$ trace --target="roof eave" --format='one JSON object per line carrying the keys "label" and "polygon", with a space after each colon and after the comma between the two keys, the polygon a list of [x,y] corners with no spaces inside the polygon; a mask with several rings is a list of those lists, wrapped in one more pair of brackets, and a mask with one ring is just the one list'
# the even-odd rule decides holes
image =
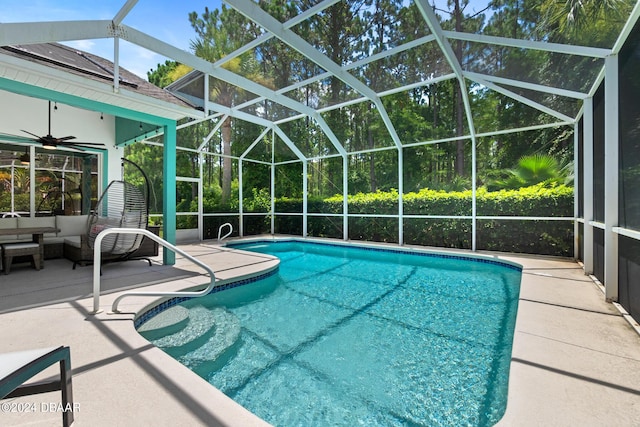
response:
{"label": "roof eave", "polygon": [[131,91],[122,86],[116,91],[112,85],[89,79],[29,61],[7,55],[0,54],[0,78],[46,89],[56,92],[89,100],[105,106],[101,109],[95,109],[108,113],[109,107],[134,111],[162,118],[176,121],[187,117],[198,118],[202,117],[202,112],[194,108],[188,108]]}

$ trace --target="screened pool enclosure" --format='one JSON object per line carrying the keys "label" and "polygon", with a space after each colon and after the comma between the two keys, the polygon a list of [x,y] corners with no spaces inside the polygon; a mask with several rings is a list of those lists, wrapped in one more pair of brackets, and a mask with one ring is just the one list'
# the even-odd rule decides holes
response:
{"label": "screened pool enclosure", "polygon": [[[236,235],[287,234],[479,250],[494,250],[577,257],[606,286],[606,298],[619,302],[638,319],[640,315],[640,203],[637,83],[638,5],[633,2],[602,3],[508,2],[501,3],[424,1],[360,2],[329,0],[314,2],[255,2],[248,0],[228,0],[218,12],[198,10],[191,17],[193,32],[190,52],[173,46],[163,28],[143,32],[127,25],[128,17],[146,13],[146,2],[128,1],[107,20],[0,24],[2,46],[104,39],[113,44],[113,89],[115,100],[129,89],[118,79],[118,67],[131,68],[120,56],[120,50],[131,46],[160,55],[167,60],[150,80],[193,107],[179,110],[170,120],[154,120],[154,112],[129,118],[141,132],[120,139],[116,128],[115,145],[96,155],[114,158],[117,149],[145,169],[153,184],[151,220],[162,224],[169,241],[185,233],[200,239],[216,239],[220,224],[232,222]],[[73,90],[52,86],[33,95],[101,112],[102,105],[75,102],[67,96]],[[12,82],[37,86],[39,81],[4,72],[2,90],[20,92]],[[77,91],[74,96],[92,98]],[[134,110],[135,104],[119,107]]]}

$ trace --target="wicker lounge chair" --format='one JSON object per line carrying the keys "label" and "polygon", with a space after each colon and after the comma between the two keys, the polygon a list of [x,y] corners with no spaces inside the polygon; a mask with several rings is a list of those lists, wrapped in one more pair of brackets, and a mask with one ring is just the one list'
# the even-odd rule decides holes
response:
{"label": "wicker lounge chair", "polygon": [[[94,211],[88,218],[86,236],[82,236],[79,256],[74,258],[73,269],[78,264],[93,263],[93,255],[96,238],[101,231],[110,228],[131,228],[146,229],[148,224],[148,215],[147,200],[141,191],[134,185],[123,181],[112,181],[99,200]],[[101,246],[101,256],[103,261],[123,261],[131,259],[142,243],[143,235],[133,234],[112,234],[103,238]],[[151,261],[147,257],[143,258],[151,265]]]}

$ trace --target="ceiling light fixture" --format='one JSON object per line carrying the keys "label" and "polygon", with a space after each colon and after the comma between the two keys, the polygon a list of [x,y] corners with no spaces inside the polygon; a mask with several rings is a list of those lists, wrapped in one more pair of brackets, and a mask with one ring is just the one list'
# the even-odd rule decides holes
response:
{"label": "ceiling light fixture", "polygon": [[29,165],[30,163],[30,156],[28,152],[26,152],[20,156],[19,159],[22,165]]}

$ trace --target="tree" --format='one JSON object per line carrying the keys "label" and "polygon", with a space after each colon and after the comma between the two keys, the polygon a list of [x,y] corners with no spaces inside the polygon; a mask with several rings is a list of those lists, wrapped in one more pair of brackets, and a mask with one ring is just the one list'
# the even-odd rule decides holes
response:
{"label": "tree", "polygon": [[164,64],[158,64],[158,67],[154,70],[147,71],[147,77],[149,82],[161,88],[165,87],[187,74],[192,68],[174,61],[167,60]]}
{"label": "tree", "polygon": [[556,184],[564,184],[573,177],[569,172],[572,168],[561,166],[557,159],[552,156],[544,154],[534,154],[521,157],[515,168],[506,170],[502,172],[503,178],[495,180],[489,183],[487,187],[491,190],[504,189],[514,189],[531,186],[536,184],[543,183],[551,185]]}
{"label": "tree", "polygon": [[559,42],[563,39],[574,43],[600,47],[611,47],[617,38],[621,27],[625,22],[636,1],[628,0],[569,0],[565,2],[559,2],[547,0],[540,3],[539,8],[539,14],[542,18],[536,28],[537,33],[547,35],[551,40]]}
{"label": "tree", "polygon": [[[248,42],[257,32],[254,26],[237,12],[222,5],[222,10],[217,9],[212,12],[205,6],[205,12],[198,16],[197,12],[190,12],[189,20],[197,35],[191,46],[196,55],[211,62],[215,62]],[[232,143],[232,119],[229,115],[224,121],[221,128],[223,150],[222,151],[223,164],[222,189],[222,203],[228,203],[231,193],[232,169],[231,147]],[[213,79],[210,85],[210,92],[209,97],[217,103],[232,108],[239,100],[242,94],[242,89],[221,80]],[[248,52],[226,62],[223,67],[237,74],[248,76],[255,76],[257,72],[256,63]]]}

